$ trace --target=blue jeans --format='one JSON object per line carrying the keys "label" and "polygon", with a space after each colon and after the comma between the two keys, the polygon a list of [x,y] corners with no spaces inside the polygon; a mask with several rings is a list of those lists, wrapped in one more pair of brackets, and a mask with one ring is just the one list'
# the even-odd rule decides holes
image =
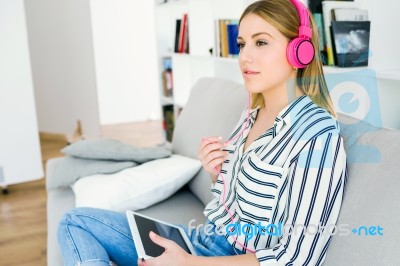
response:
{"label": "blue jeans", "polygon": [[[60,223],[58,230],[58,240],[65,265],[88,265],[92,266],[112,265],[111,261],[120,266],[127,265],[136,265],[138,258],[134,242],[132,238],[128,222],[125,214],[106,210],[90,208],[76,208],[66,213]],[[196,252],[200,256],[224,256],[242,254],[243,252],[232,247],[226,239],[225,236],[221,236],[215,233],[211,234],[204,234],[203,230],[189,232],[185,226],[182,226],[187,234]]]}

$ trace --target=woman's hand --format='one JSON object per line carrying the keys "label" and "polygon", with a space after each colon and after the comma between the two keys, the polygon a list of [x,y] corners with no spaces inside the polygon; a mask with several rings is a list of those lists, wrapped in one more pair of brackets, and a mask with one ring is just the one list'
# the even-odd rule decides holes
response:
{"label": "woman's hand", "polygon": [[191,257],[191,255],[184,251],[179,245],[172,241],[168,239],[162,237],[158,235],[153,232],[150,232],[150,239],[156,244],[164,248],[165,250],[163,254],[155,258],[149,259],[144,262],[141,261],[141,258],[138,259],[138,266],[156,266],[161,265],[165,266],[172,265],[176,266],[185,265],[189,265],[189,260]]}
{"label": "woman's hand", "polygon": [[202,165],[207,172],[211,175],[212,182],[215,183],[221,170],[221,165],[226,159],[229,153],[220,149],[226,147],[226,143],[222,142],[221,143],[222,137],[210,137],[203,139],[199,148],[198,155],[200,161],[201,161]]}

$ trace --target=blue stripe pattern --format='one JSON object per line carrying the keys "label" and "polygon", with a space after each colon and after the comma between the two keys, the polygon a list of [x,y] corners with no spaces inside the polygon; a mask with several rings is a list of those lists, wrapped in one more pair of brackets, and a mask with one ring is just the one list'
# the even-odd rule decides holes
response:
{"label": "blue stripe pattern", "polygon": [[[332,229],[336,224],[344,194],[347,178],[346,155],[338,123],[327,111],[314,104],[308,96],[301,96],[284,108],[275,119],[274,125],[259,137],[244,150],[244,145],[250,130],[256,119],[259,108],[250,110],[250,121],[246,120],[248,110],[244,110],[230,137],[238,139],[224,150],[229,151],[229,158],[222,164],[222,172],[226,185],[220,177],[211,187],[213,198],[203,212],[215,225],[226,225],[237,222],[241,225],[277,225],[282,224],[283,230],[281,235],[274,235],[258,232],[249,238],[244,233],[233,237],[227,234],[226,237],[232,246],[245,252],[249,252],[238,244],[235,240],[255,251],[260,265],[322,265],[331,239],[331,234],[317,231],[316,226],[323,226]],[[305,230],[287,230],[291,227],[305,226]],[[223,205],[224,201],[233,216],[233,221]],[[242,126],[247,126],[240,137]],[[222,199],[224,187],[226,198]]]}

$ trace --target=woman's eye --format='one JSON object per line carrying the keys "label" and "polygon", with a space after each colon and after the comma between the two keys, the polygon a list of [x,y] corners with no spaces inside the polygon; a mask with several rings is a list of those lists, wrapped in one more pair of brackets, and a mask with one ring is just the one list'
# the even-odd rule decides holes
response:
{"label": "woman's eye", "polygon": [[268,43],[266,41],[262,40],[258,40],[256,43],[257,46],[261,46],[268,45]]}
{"label": "woman's eye", "polygon": [[244,43],[237,43],[237,47],[239,48],[240,51],[244,46]]}

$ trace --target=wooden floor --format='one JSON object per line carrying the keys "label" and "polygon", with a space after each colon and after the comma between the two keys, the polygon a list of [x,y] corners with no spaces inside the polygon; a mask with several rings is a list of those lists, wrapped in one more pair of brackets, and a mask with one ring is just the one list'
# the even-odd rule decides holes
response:
{"label": "wooden floor", "polygon": [[[30,265],[46,265],[46,240],[47,236],[46,211],[46,201],[45,178],[40,180],[9,186],[9,194],[6,195],[0,194],[0,205],[1,209],[0,220],[0,266],[6,266],[17,265],[21,266]],[[158,121],[154,122],[135,123],[127,124],[102,126],[102,137],[117,139],[130,144],[140,147],[152,146],[162,144],[165,140],[161,122]],[[62,156],[59,150],[67,144],[65,142],[45,140],[41,140],[41,147],[44,167],[46,162],[50,158]]]}

